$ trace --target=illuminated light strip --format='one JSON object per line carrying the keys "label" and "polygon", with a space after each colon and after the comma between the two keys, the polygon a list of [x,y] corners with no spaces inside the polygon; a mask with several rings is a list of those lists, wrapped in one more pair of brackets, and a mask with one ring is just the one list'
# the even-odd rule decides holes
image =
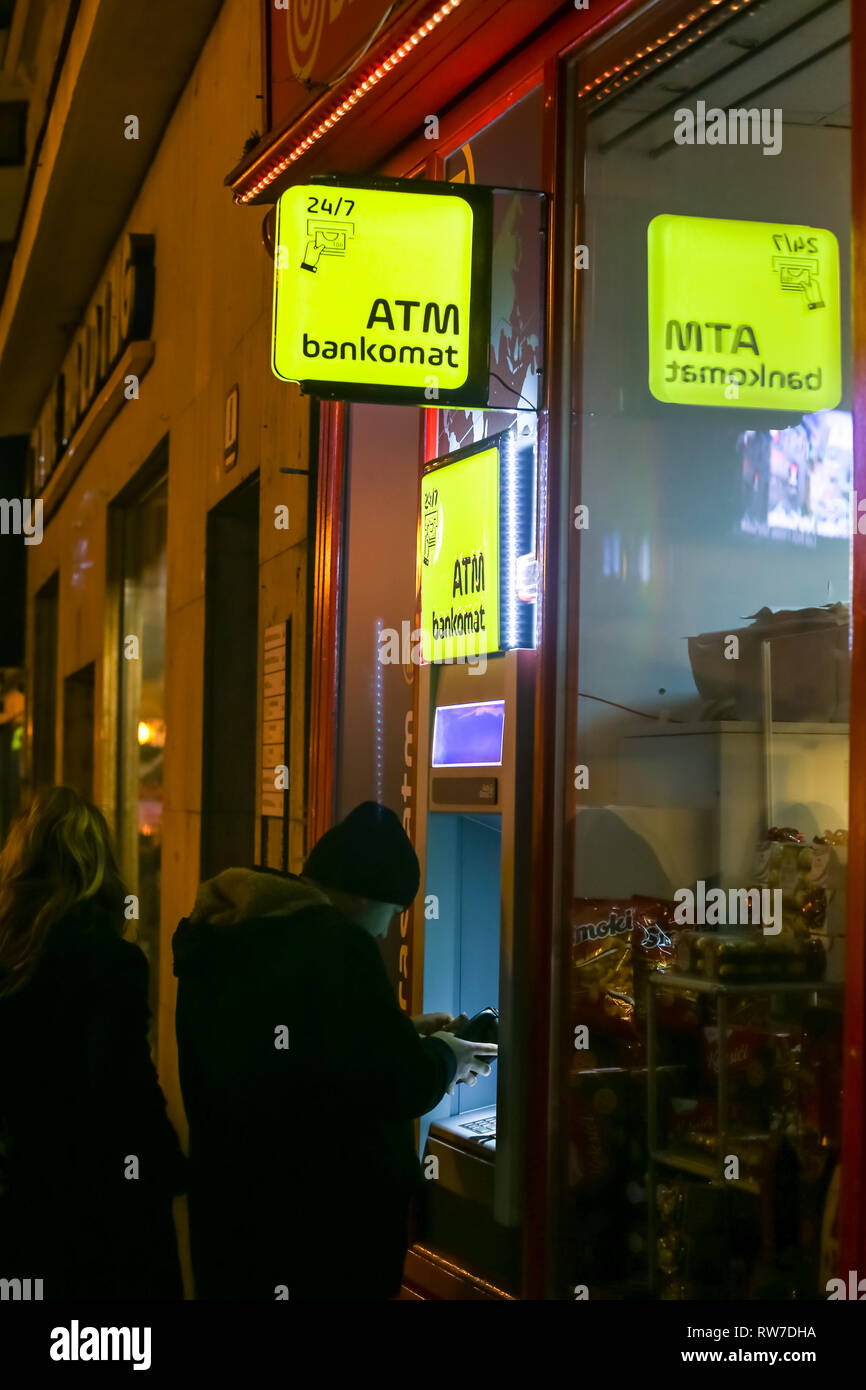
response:
{"label": "illuminated light strip", "polygon": [[516,440],[511,430],[505,438],[503,481],[505,534],[503,548],[503,576],[505,580],[505,602],[503,616],[505,631],[504,647],[516,648],[519,637],[517,607],[517,579],[516,572],[518,543],[517,528],[518,489],[517,482]]}
{"label": "illuminated light strip", "polygon": [[426,37],[431,33],[438,24],[459,6],[462,0],[447,0],[444,4],[423,24],[396,48],[313,130],[295,146],[291,153],[281,159],[245,193],[235,195],[235,202],[245,204],[263,192],[274,180],[278,178],[317,141],[337,124],[362,97],[366,95]]}
{"label": "illuminated light strip", "polygon": [[[591,94],[597,99],[601,99],[631,80],[651,70],[652,66],[667,60],[664,54],[655,55],[655,50],[668,43],[686,29],[722,4],[728,3],[732,15],[750,5],[754,0],[708,0],[698,7],[682,21],[666,33],[649,42],[627,59],[594,78],[578,91],[579,100]],[[704,28],[700,28],[695,32],[686,36],[684,47],[688,46],[708,31]],[[617,75],[621,74],[619,80],[600,90],[601,85]],[[653,60],[645,62],[639,68],[634,66],[640,60],[645,59],[652,54]],[[631,68],[630,73],[624,70]]]}
{"label": "illuminated light strip", "polygon": [[377,803],[384,804],[384,743],[382,645],[383,620],[377,617],[376,622],[375,694],[375,750]]}

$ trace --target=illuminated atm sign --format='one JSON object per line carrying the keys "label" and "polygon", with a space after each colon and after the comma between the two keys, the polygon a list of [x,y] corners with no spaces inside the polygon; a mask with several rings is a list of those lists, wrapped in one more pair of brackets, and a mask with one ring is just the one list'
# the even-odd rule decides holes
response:
{"label": "illuminated atm sign", "polygon": [[272,367],[278,378],[299,383],[303,390],[327,398],[425,405],[486,405],[489,383],[491,196],[489,189],[405,180],[373,180],[366,183],[336,183],[330,180],[287,189],[277,203]]}
{"label": "illuminated atm sign", "polygon": [[535,644],[534,538],[535,532],[535,456],[532,442],[519,444],[514,434],[506,432],[430,465],[422,479],[421,542],[422,546],[421,611],[422,656],[425,661],[454,661]]}
{"label": "illuminated atm sign", "polygon": [[704,406],[792,410],[804,413],[837,406],[842,396],[839,267],[838,242],[831,231],[805,226],[663,214],[654,218],[648,228],[649,385],[652,395],[661,402]]}

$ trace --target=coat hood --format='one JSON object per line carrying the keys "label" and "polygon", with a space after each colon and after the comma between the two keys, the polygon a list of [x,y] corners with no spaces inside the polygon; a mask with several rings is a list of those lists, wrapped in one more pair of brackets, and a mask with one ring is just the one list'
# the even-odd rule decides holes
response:
{"label": "coat hood", "polygon": [[177,976],[190,961],[214,943],[215,939],[249,922],[264,918],[288,917],[308,908],[331,905],[324,893],[296,876],[243,868],[231,868],[202,883],[198,890],[194,907],[189,917],[181,921],[173,938],[174,972]]}

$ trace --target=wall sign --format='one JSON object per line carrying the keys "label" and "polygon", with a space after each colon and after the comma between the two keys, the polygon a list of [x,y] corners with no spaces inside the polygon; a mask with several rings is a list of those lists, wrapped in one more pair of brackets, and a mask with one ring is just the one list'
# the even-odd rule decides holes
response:
{"label": "wall sign", "polygon": [[838,241],[831,231],[806,226],[661,214],[652,220],[648,232],[649,387],[657,400],[677,404],[758,409],[771,408],[810,412],[838,405],[842,396],[839,267]]}
{"label": "wall sign", "polygon": [[519,447],[511,430],[430,464],[422,479],[421,520],[422,567],[421,598],[422,657],[426,661],[460,660],[534,644],[535,593],[520,594],[519,576],[534,547],[534,449],[529,443]]}
{"label": "wall sign", "polygon": [[288,189],[277,202],[272,367],[278,378],[299,383],[303,390],[328,398],[401,404],[482,406],[487,403],[490,322],[491,190],[409,180],[339,182],[329,179]]}
{"label": "wall sign", "polygon": [[239,388],[236,383],[231,389],[226,397],[224,417],[224,469],[227,471],[236,465],[238,454],[238,422],[239,400]]}
{"label": "wall sign", "polygon": [[127,347],[134,342],[148,339],[152,328],[155,294],[155,239],[152,234],[127,234],[114,252],[97,291],[89,305],[45,401],[31,439],[34,461],[34,487],[41,489],[61,459],[70,440]]}

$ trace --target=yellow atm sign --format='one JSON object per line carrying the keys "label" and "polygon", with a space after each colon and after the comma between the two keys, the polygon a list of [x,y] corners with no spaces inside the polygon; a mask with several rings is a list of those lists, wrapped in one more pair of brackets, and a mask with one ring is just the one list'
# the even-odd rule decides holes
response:
{"label": "yellow atm sign", "polygon": [[497,652],[500,648],[500,452],[497,446],[473,451],[426,472],[422,481],[422,563],[421,606],[422,656],[429,661],[453,660]]}
{"label": "yellow atm sign", "polygon": [[491,190],[409,180],[339,183],[329,180],[288,189],[277,202],[272,364],[275,375],[317,395],[331,398],[428,405],[486,405],[489,384]]}
{"label": "yellow atm sign", "polygon": [[654,218],[648,228],[649,388],[658,401],[677,404],[806,412],[838,406],[842,396],[839,255],[837,238],[828,230],[798,225],[663,214]]}

